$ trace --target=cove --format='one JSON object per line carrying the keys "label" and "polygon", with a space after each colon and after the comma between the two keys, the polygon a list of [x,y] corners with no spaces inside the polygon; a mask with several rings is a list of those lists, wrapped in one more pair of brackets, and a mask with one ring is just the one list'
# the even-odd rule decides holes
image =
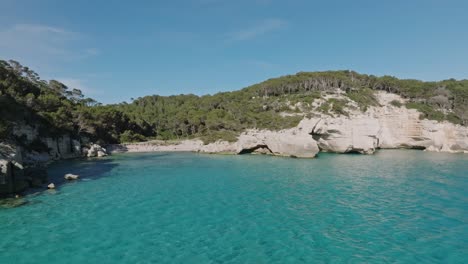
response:
{"label": "cove", "polygon": [[[345,155],[321,153],[316,159],[296,159],[254,155],[214,155],[187,153],[139,153],[113,155],[104,159],[64,161],[53,164],[49,169],[49,176],[58,183],[57,190],[27,196],[28,204],[20,207],[0,210],[0,263],[344,263],[468,263],[468,157],[464,155],[422,152],[414,150],[385,150],[372,155]],[[69,172],[79,174],[81,179],[76,182],[60,182],[64,174]]]}

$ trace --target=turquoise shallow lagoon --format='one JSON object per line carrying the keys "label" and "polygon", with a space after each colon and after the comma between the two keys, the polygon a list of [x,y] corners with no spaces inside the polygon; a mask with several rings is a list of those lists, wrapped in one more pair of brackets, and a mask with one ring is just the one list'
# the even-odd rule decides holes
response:
{"label": "turquoise shallow lagoon", "polygon": [[232,156],[173,153],[122,154],[99,160],[58,162],[51,167],[49,173],[58,182],[68,172],[81,174],[81,181],[61,184],[57,191],[27,196],[28,205],[11,209],[0,209],[0,263],[270,263],[468,263],[468,155],[430,153],[419,151],[387,150],[371,156],[361,155],[322,154],[316,159],[297,159],[260,156]]}

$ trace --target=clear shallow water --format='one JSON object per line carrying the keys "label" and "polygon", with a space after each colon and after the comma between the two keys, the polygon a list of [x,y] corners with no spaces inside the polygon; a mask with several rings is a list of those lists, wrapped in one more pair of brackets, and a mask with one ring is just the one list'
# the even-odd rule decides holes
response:
{"label": "clear shallow water", "polygon": [[254,156],[199,155],[187,153],[131,154],[116,155],[104,160],[84,161],[68,161],[55,164],[49,172],[52,177],[62,178],[64,173],[73,172],[81,175],[82,181],[61,185],[56,193],[49,192],[27,197],[29,204],[18,208],[0,210],[0,263],[344,263],[468,263],[468,155],[457,155],[411,151],[382,151],[373,156],[323,154],[317,159],[312,160]]}

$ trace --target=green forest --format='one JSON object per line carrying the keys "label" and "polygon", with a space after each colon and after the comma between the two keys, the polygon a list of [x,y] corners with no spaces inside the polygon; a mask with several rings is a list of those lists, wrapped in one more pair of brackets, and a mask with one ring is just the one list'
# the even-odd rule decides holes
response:
{"label": "green forest", "polygon": [[[315,111],[333,115],[347,115],[345,100],[331,99],[321,104],[319,108],[311,111],[310,105],[316,100],[339,89],[343,91],[345,96],[358,104],[361,111],[365,111],[369,106],[378,105],[373,91],[380,90],[398,94],[410,100],[406,105],[396,102],[391,102],[394,106],[413,108],[421,111],[421,117],[440,121],[444,120],[463,125],[468,125],[468,80],[448,80],[433,82],[397,78],[389,76],[380,77],[349,71],[301,72],[267,80],[240,90],[200,96],[191,94],[185,95],[163,96],[155,95],[138,98],[129,103],[105,105],[85,96],[80,90],[69,87],[55,80],[46,81],[41,79],[37,73],[15,61],[0,61],[0,139],[5,140],[14,140],[20,143],[24,141],[13,136],[12,130],[14,126],[28,124],[38,128],[40,135],[52,137],[67,133],[77,137],[87,136],[90,140],[103,144],[142,141],[153,139],[169,140],[199,137],[206,143],[219,139],[234,141],[239,133],[248,128],[253,128],[277,130],[296,126],[304,116],[313,116]],[[39,142],[32,142],[28,147],[37,150],[44,146]]]}

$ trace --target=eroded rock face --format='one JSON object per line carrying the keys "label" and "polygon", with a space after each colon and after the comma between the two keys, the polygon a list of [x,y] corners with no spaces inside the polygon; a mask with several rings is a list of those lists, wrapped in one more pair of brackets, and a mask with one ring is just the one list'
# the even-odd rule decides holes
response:
{"label": "eroded rock face", "polygon": [[[80,141],[66,133],[56,137],[45,137],[39,133],[38,128],[24,123],[13,126],[13,134],[21,144],[14,141],[0,142],[0,196],[11,196],[19,193],[30,187],[37,188],[45,188],[47,183],[47,172],[44,165],[54,160],[82,157],[82,147]],[[89,148],[90,152],[86,151],[86,155],[101,157],[107,155],[106,150],[98,145],[93,145]]]}
{"label": "eroded rock face", "polygon": [[376,135],[378,134],[379,128],[378,121],[361,118],[352,119],[342,118],[334,118],[332,119],[326,119],[312,120],[317,123],[312,132],[313,137],[317,142],[320,149],[331,152],[343,153],[356,152],[364,154],[373,154],[379,145],[379,140]]}
{"label": "eroded rock face", "polygon": [[37,128],[33,127],[29,125],[20,125],[18,126],[14,126],[13,129],[13,135],[14,135],[25,140],[30,142],[37,138],[39,133],[38,134]]}
{"label": "eroded rock face", "polygon": [[80,154],[81,152],[81,145],[79,141],[75,139],[73,139],[71,140],[72,152],[75,154]]}
{"label": "eroded rock face", "polygon": [[24,144],[30,144],[36,141],[41,142],[45,148],[41,153],[33,152],[25,153],[24,161],[27,163],[43,162],[47,162],[51,160],[63,159],[79,157],[81,153],[81,145],[79,141],[71,138],[69,134],[64,134],[58,137],[44,137],[39,134],[37,127],[34,127],[27,124],[19,124],[13,127],[13,133],[17,138],[21,139]]}
{"label": "eroded rock face", "polygon": [[[7,183],[7,182],[11,177],[12,170],[11,167],[12,166],[11,161],[4,159],[0,159],[0,186],[8,184]],[[5,185],[4,188],[7,188]]]}
{"label": "eroded rock face", "polygon": [[203,142],[200,142],[200,145],[195,148],[196,151],[206,153],[225,153],[234,154],[237,152],[237,148],[236,143],[229,142],[225,141],[219,141],[205,145],[203,145]]}
{"label": "eroded rock face", "polygon": [[63,159],[76,157],[80,156],[80,150],[81,146],[78,140],[71,139],[69,135],[64,135],[57,138],[45,138],[41,140],[46,144],[49,149],[49,155],[55,159]]}
{"label": "eroded rock face", "polygon": [[0,196],[20,192],[27,188],[28,184],[24,176],[24,168],[22,164],[23,161],[20,148],[13,145],[0,142]]}
{"label": "eroded rock face", "polygon": [[284,156],[306,158],[310,158],[315,157],[319,150],[315,141],[309,133],[308,135],[308,130],[305,126],[309,125],[307,122],[303,123],[301,122],[298,127],[279,131],[255,130],[249,130],[238,137],[238,142],[230,143],[224,141],[220,141],[203,146],[200,149],[201,152],[217,153],[219,152],[241,154],[249,153],[268,154],[278,156]]}
{"label": "eroded rock face", "polygon": [[439,122],[431,120],[419,120],[420,113],[413,109],[408,109],[404,107],[396,107],[388,103],[392,99],[399,98],[396,94],[378,93],[378,97],[383,107],[371,107],[366,113],[354,113],[347,117],[343,116],[337,117],[326,116],[321,118],[311,119],[304,121],[312,124],[316,124],[310,132],[313,136],[321,150],[325,151],[341,153],[356,152],[367,154],[371,154],[378,148],[409,148],[424,149],[430,151],[455,152],[468,152],[468,128],[463,126],[457,125],[447,122]]}
{"label": "eroded rock face", "polygon": [[[40,136],[36,128],[22,124],[14,127],[13,134],[27,147],[23,148],[12,142],[8,143],[0,142],[0,196],[7,196],[22,192],[29,187],[44,187],[47,182],[47,172],[44,165],[53,160],[81,157],[81,145],[79,141],[73,139],[67,134],[54,138]],[[28,150],[28,144],[43,144],[43,148],[35,148],[36,151]],[[103,151],[96,155],[106,155]]]}
{"label": "eroded rock face", "polygon": [[391,102],[396,100],[403,104],[406,100],[397,95],[383,92],[377,92],[377,97],[381,106],[377,107],[371,107],[364,113],[357,109],[357,104],[352,105],[356,110],[350,112],[349,116],[333,116],[315,113],[319,117],[308,119],[303,119],[297,127],[278,131],[256,130],[248,130],[240,135],[236,142],[219,141],[205,145],[199,140],[186,140],[176,144],[163,145],[146,143],[127,144],[110,147],[110,151],[122,152],[169,151],[190,151],[210,153],[223,153],[242,154],[247,153],[302,157],[314,157],[319,150],[340,153],[356,153],[371,154],[380,148],[407,148],[424,149],[430,151],[457,152],[468,152],[468,128],[446,122],[439,122],[428,120],[420,120],[418,111],[404,107],[394,106]]}
{"label": "eroded rock face", "polygon": [[427,120],[422,121],[423,126],[423,130],[422,132],[423,136],[431,141],[431,144],[425,150],[432,151],[442,152],[461,153],[468,153],[468,128],[459,125],[455,125],[447,122],[443,123],[438,123],[433,121]]}
{"label": "eroded rock face", "polygon": [[92,144],[88,150],[87,148],[86,155],[88,157],[102,157],[107,156],[107,152],[106,149],[97,144]]}

